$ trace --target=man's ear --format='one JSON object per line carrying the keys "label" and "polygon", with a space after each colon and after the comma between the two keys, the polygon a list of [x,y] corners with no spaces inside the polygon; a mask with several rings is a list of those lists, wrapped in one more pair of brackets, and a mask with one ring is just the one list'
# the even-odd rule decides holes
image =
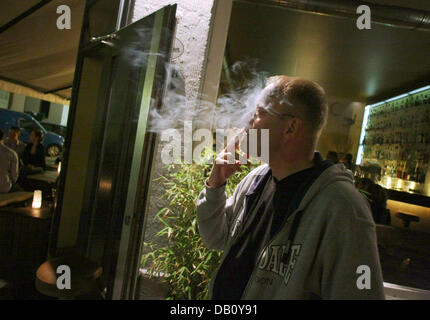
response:
{"label": "man's ear", "polygon": [[293,118],[288,124],[284,132],[287,134],[295,135],[299,130],[301,126],[302,128],[302,123],[300,119],[298,118]]}

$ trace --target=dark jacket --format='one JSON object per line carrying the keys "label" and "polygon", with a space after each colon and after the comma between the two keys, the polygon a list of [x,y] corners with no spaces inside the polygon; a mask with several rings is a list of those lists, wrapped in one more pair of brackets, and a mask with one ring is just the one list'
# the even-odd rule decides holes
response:
{"label": "dark jacket", "polygon": [[40,167],[44,170],[46,170],[45,156],[45,152],[44,148],[42,144],[38,144],[36,151],[36,154],[31,154],[32,143],[27,144],[27,145],[23,155],[22,158],[24,165],[28,165],[30,164],[36,167]]}

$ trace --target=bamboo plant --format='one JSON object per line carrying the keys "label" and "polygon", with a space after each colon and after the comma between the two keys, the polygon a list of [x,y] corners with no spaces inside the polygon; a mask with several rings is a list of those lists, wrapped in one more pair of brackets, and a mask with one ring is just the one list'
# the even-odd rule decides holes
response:
{"label": "bamboo plant", "polygon": [[[157,233],[156,237],[167,237],[169,245],[159,248],[153,243],[144,242],[144,246],[150,251],[142,256],[142,267],[147,269],[150,276],[161,275],[168,285],[168,299],[194,300],[207,299],[209,281],[219,264],[222,251],[209,250],[205,247],[199,234],[196,215],[196,204],[197,198],[211,169],[212,164],[204,160],[209,156],[214,157],[214,152],[207,151],[206,156],[200,163],[186,164],[182,162],[178,164],[171,164],[167,166],[167,174],[156,179],[164,189],[168,205],[159,211],[155,217],[165,226]],[[251,170],[250,166],[242,165],[241,170],[229,179],[226,188],[227,197],[232,195],[236,186]]]}

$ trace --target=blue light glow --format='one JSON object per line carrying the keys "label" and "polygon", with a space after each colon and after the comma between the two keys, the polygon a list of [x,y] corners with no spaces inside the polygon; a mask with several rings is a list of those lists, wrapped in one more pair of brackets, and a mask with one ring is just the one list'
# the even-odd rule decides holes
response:
{"label": "blue light glow", "polygon": [[383,102],[386,102],[384,103],[394,101],[408,96],[410,93],[406,94],[403,94],[389,99]]}
{"label": "blue light glow", "polygon": [[426,86],[419,89],[414,90],[414,91],[409,92],[409,94],[413,94],[418,93],[424,91],[428,89],[430,89],[430,85],[428,86]]}

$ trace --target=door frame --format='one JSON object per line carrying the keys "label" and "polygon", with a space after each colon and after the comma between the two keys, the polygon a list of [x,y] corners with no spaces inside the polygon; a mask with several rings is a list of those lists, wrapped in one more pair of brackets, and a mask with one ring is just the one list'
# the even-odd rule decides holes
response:
{"label": "door frame", "polygon": [[[135,299],[136,291],[146,217],[151,181],[151,172],[156,144],[157,134],[146,132],[140,142],[141,146],[133,152],[134,173],[139,177],[126,181],[129,187],[133,182],[135,189],[127,193],[126,209],[122,214],[122,224],[120,233],[112,233],[109,226],[108,239],[103,244],[109,243],[120,236],[120,240],[115,240],[114,247],[119,247],[114,256],[108,259],[107,265],[110,272],[106,275],[107,297],[115,299]],[[85,59],[92,56],[100,56],[99,52],[104,50],[101,45],[102,41],[89,41],[88,31],[89,21],[89,11],[94,4],[101,0],[88,0],[86,4],[74,82],[71,106],[68,122],[69,130],[67,134],[64,158],[55,205],[55,213],[51,230],[50,247],[49,251],[51,255],[56,256],[67,253],[69,248],[58,248],[58,242],[61,232],[60,225],[66,186],[66,178],[69,167],[70,150],[72,143],[72,133],[75,128],[76,115],[79,98],[78,94],[81,84]],[[154,14],[158,29],[154,28],[155,35],[152,41],[157,45],[155,49],[151,44],[151,51],[160,51],[171,54],[173,36],[176,23],[175,15],[176,11],[176,5],[169,5],[159,10]],[[150,76],[146,70],[145,83],[146,96],[155,101],[150,107],[160,109],[165,90],[164,65],[164,60],[157,55],[153,55],[152,67]],[[78,214],[74,217],[75,225],[78,218],[79,231],[72,233],[72,250],[86,256],[90,254],[89,250],[90,222],[92,215],[92,211],[84,212],[88,201],[88,196],[83,196],[82,210],[77,209]],[[98,104],[106,99],[110,87],[112,75],[106,65],[108,59],[103,59],[102,75],[98,89]],[[120,9],[114,33],[123,28],[123,24],[130,21],[130,6],[131,2],[125,0],[120,3],[125,6]],[[98,128],[90,129],[91,145],[96,141],[105,141]],[[100,154],[91,153],[94,159],[88,159],[88,167],[92,173],[100,159]],[[97,107],[94,112],[104,119],[106,112]],[[85,192],[90,191],[94,182],[90,183],[89,178],[85,185]],[[113,220],[108,221],[110,227]],[[150,82],[148,89],[146,83]],[[76,233],[76,240],[73,239]],[[76,149],[76,140],[74,144]]]}
{"label": "door frame", "polygon": [[[62,162],[62,168],[58,182],[56,195],[54,203],[54,213],[51,225],[48,252],[48,256],[57,256],[62,254],[62,250],[57,247],[59,227],[61,217],[62,205],[64,196],[66,177],[69,166],[69,154],[72,138],[72,134],[75,128],[76,109],[78,100],[78,95],[73,95],[70,103],[67,124],[68,129],[65,137],[64,150]],[[87,37],[89,26],[89,11],[96,3],[104,0],[86,0],[82,24],[75,70],[72,88],[72,92],[79,92],[83,66],[85,56],[86,56],[89,44]],[[114,27],[116,31],[130,23],[132,19],[132,13],[134,5],[134,0],[120,0],[119,11],[114,13],[116,17],[116,23]]]}
{"label": "door frame", "polygon": [[[139,175],[135,181],[130,181],[128,189],[136,188],[134,201],[125,210],[116,271],[116,277],[113,289],[112,299],[137,299],[136,293],[139,271],[145,226],[149,205],[152,172],[157,144],[157,133],[146,131],[143,141],[135,143],[135,157],[139,157],[134,165],[139,167]],[[176,20],[175,15],[177,5],[168,5],[156,11],[155,15],[154,32],[152,39],[151,52],[165,52],[170,58],[175,30]],[[143,102],[144,98],[138,97],[141,101],[142,105],[147,104],[159,110],[162,106],[163,97],[167,89],[165,78],[158,76],[165,73],[165,64],[159,62],[164,60],[158,55],[154,55],[149,58],[145,79],[145,85],[142,92],[143,97],[146,91],[148,101]],[[167,30],[173,30],[172,36],[165,34]],[[155,103],[150,103],[150,99],[155,99]]]}

